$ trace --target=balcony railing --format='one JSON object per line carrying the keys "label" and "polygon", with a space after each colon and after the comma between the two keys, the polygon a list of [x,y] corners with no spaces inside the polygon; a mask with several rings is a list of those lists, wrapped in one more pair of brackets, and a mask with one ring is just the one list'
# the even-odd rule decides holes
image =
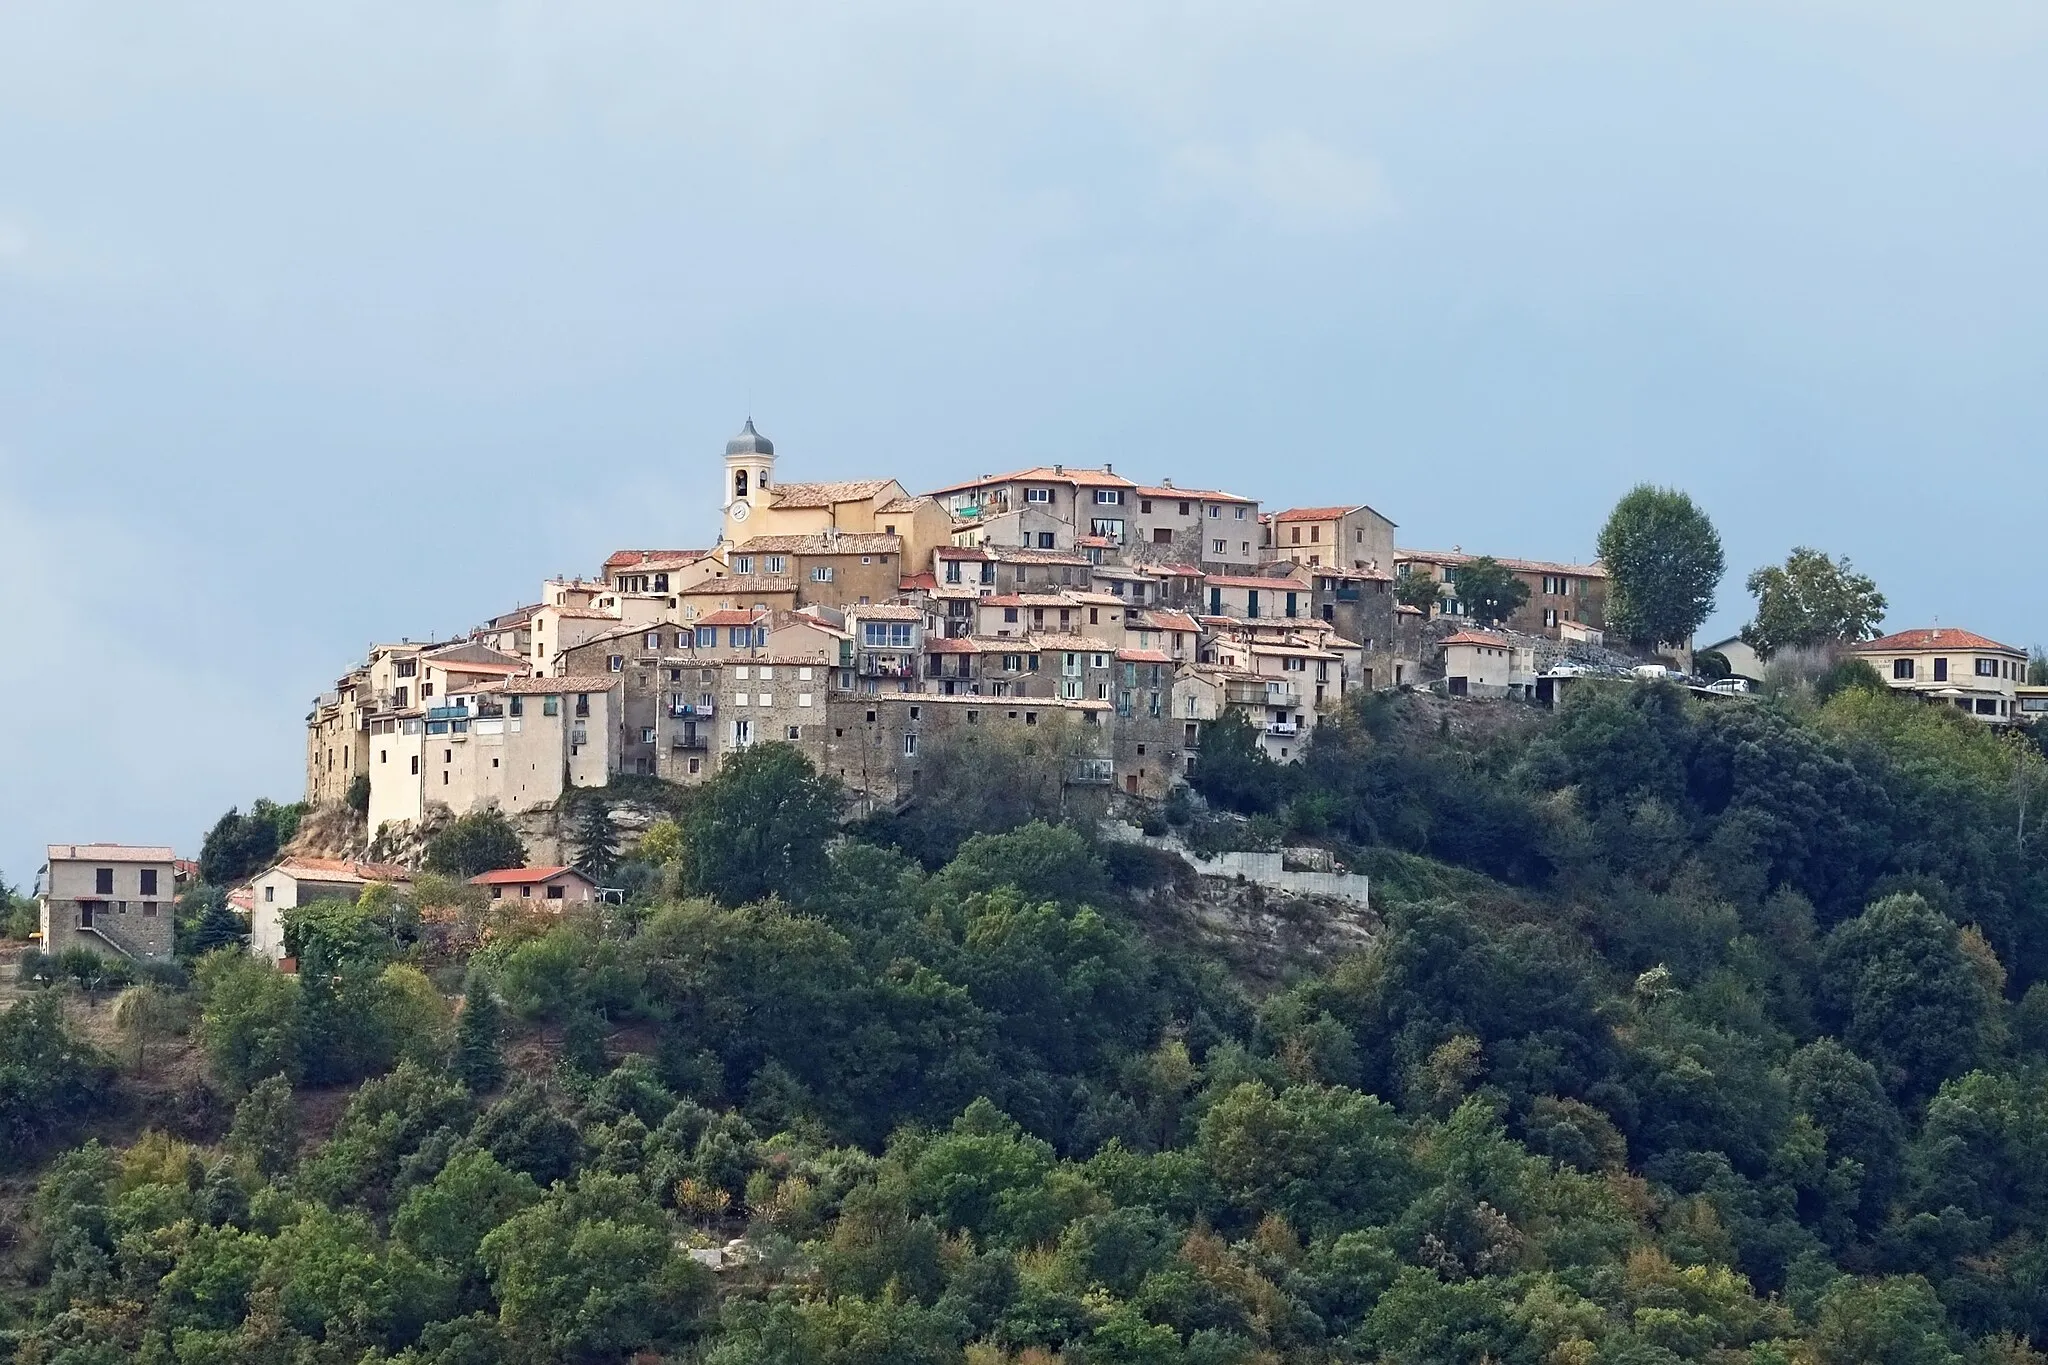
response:
{"label": "balcony railing", "polygon": [[914,679],[917,675],[915,660],[911,658],[889,655],[862,654],[858,669],[861,676],[894,679]]}
{"label": "balcony railing", "polygon": [[1114,781],[1114,768],[1113,759],[1078,759],[1070,770],[1069,782],[1075,785],[1111,785]]}
{"label": "balcony railing", "polygon": [[671,748],[678,750],[708,750],[709,734],[692,731],[679,730],[672,733]]}
{"label": "balcony railing", "polygon": [[695,703],[693,704],[672,704],[667,708],[671,719],[687,719],[710,718],[715,714],[715,703]]}
{"label": "balcony railing", "polygon": [[453,705],[427,708],[426,717],[429,721],[467,719],[471,713],[466,705]]}
{"label": "balcony railing", "polygon": [[1299,732],[1299,727],[1293,722],[1269,722],[1264,728],[1267,735],[1275,737],[1293,737]]}

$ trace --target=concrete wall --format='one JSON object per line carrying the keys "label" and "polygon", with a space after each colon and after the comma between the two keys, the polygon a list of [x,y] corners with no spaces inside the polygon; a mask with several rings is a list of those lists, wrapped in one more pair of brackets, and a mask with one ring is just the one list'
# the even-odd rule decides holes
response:
{"label": "concrete wall", "polygon": [[[106,956],[158,961],[172,956],[174,935],[174,868],[171,863],[70,861],[53,859],[44,877],[44,893],[39,899],[39,924],[43,937],[43,951],[53,955],[81,946]],[[97,889],[96,872],[104,867],[113,871],[113,891],[106,895]],[[156,874],[156,892],[145,897],[142,874],[146,869]],[[84,927],[89,906],[91,929]]]}

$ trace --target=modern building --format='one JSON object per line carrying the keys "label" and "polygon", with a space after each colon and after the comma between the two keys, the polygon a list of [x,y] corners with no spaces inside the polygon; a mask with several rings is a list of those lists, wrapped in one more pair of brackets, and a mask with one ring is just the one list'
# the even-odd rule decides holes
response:
{"label": "modern building", "polygon": [[595,900],[598,888],[595,882],[576,868],[565,866],[506,869],[484,873],[469,880],[471,885],[487,888],[493,900],[514,899],[536,901],[542,904],[587,903]]}

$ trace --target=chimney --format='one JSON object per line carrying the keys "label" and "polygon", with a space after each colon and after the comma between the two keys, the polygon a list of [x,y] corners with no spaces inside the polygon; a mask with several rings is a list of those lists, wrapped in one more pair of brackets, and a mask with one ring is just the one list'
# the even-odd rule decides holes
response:
{"label": "chimney", "polygon": [[1106,461],[1104,467],[1104,472],[1107,474],[1113,474],[1113,465]]}
{"label": "chimney", "polygon": [[1161,486],[1168,488],[1173,488],[1174,485],[1170,477],[1161,480]]}
{"label": "chimney", "polygon": [[1052,467],[1056,476],[1063,475],[1064,469],[1062,464],[1057,463]]}

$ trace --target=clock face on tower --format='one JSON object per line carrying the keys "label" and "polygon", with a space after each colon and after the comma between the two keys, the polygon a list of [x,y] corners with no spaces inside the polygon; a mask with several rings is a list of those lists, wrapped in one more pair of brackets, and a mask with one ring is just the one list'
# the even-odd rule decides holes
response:
{"label": "clock face on tower", "polygon": [[736,522],[744,522],[750,514],[750,504],[744,500],[736,500],[729,510],[730,518]]}

